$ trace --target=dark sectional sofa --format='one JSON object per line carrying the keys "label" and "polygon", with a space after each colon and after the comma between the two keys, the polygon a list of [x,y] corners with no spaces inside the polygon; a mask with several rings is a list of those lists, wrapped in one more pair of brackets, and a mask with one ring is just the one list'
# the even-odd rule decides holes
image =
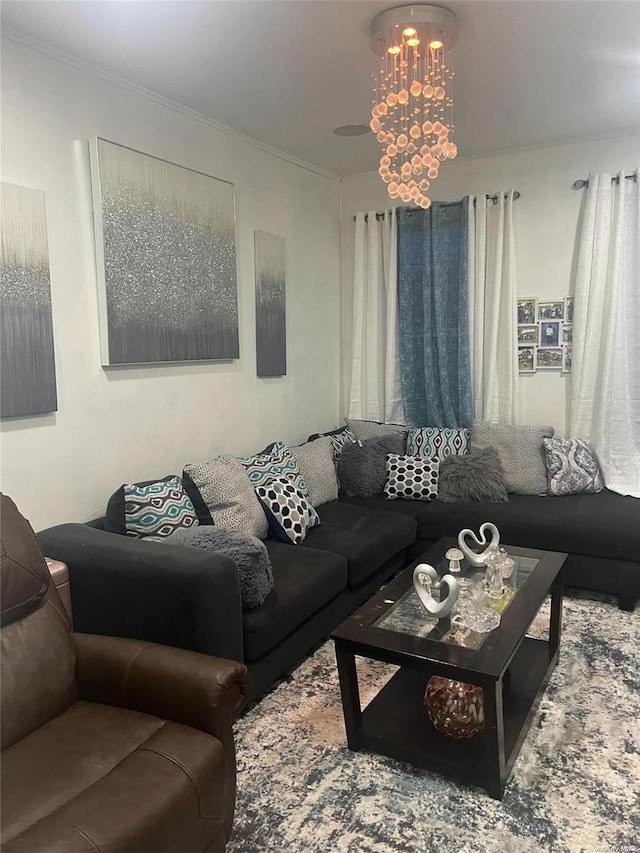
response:
{"label": "dark sectional sofa", "polygon": [[507,503],[449,503],[345,497],[318,507],[322,524],[310,530],[302,547],[267,540],[275,584],[263,606],[243,612],[237,571],[233,562],[224,556],[183,546],[137,540],[103,530],[103,519],[89,524],[64,524],[42,531],[37,537],[44,554],[68,563],[76,631],[133,637],[244,661],[251,675],[250,697],[260,695],[397,571],[418,558],[430,544],[444,536],[456,536],[465,526],[477,530],[484,520],[498,525],[503,543],[567,553],[565,585],[613,594],[623,609],[633,609],[640,592],[640,501],[606,491],[565,497],[511,495]]}

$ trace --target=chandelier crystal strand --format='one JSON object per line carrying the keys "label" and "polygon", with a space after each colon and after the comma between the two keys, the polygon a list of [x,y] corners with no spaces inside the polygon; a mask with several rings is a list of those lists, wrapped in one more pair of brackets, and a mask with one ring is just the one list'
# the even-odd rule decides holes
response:
{"label": "chandelier crystal strand", "polygon": [[[377,74],[374,78],[374,96],[370,126],[383,150],[378,171],[388,190],[390,198],[428,208],[432,202],[426,194],[432,181],[438,177],[440,162],[456,157],[457,148],[451,137],[453,133],[451,84],[454,75],[448,62],[446,38],[453,44],[455,35],[451,39],[452,14],[438,7],[419,6],[394,9],[379,16],[374,22],[371,46],[380,57]],[[410,23],[397,23],[405,13]],[[393,17],[392,25],[380,19]],[[441,22],[446,14],[446,26]]]}

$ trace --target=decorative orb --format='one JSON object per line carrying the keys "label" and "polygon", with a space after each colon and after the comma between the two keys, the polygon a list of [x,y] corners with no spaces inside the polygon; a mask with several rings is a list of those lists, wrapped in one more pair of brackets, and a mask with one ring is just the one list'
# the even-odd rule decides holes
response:
{"label": "decorative orb", "polygon": [[385,101],[381,101],[377,106],[378,110],[378,116],[387,115],[388,111],[387,103]]}
{"label": "decorative orb", "polygon": [[372,118],[369,125],[371,130],[375,133],[376,133],[380,130],[382,126],[380,121],[379,118],[375,117],[373,118]]}
{"label": "decorative orb", "polygon": [[394,92],[390,92],[387,96],[386,98],[386,102],[388,106],[394,106],[397,104],[398,100],[397,96]]}
{"label": "decorative orb", "polygon": [[431,205],[431,200],[427,197],[423,195],[417,200],[417,204],[423,209],[428,209]]}
{"label": "decorative orb", "polygon": [[484,729],[484,717],[483,688],[474,685],[433,675],[427,684],[424,699],[424,703],[429,717],[437,731],[446,736],[458,739],[473,737]]}
{"label": "decorative orb", "polygon": [[376,137],[378,142],[382,143],[386,141],[386,133],[382,130],[380,130],[377,135]]}
{"label": "decorative orb", "polygon": [[394,199],[398,198],[399,195],[397,187],[397,185],[395,189],[390,188],[394,185],[389,183],[388,188],[388,192],[390,199]]}
{"label": "decorative orb", "polygon": [[395,144],[392,143],[387,146],[386,151],[387,155],[391,157],[395,156],[398,152],[398,149]]}
{"label": "decorative orb", "polygon": [[409,94],[406,89],[402,89],[398,92],[397,99],[399,104],[404,105],[408,103],[409,98]]}
{"label": "decorative orb", "polygon": [[387,167],[391,164],[391,160],[389,156],[387,155],[383,155],[380,160],[380,165],[383,166],[387,166]]}
{"label": "decorative orb", "polygon": [[407,184],[403,182],[398,185],[398,191],[400,195],[407,193],[408,189]]}
{"label": "decorative orb", "polygon": [[423,166],[430,168],[432,159],[430,153],[426,153],[423,157],[422,160]]}
{"label": "decorative orb", "polygon": [[416,200],[420,195],[420,192],[417,186],[415,186],[410,189],[410,193],[409,193],[412,200]]}
{"label": "decorative orb", "polygon": [[431,121],[428,120],[423,123],[422,128],[424,134],[427,135],[431,133],[433,129],[433,125]]}
{"label": "decorative orb", "polygon": [[426,84],[423,89],[423,96],[426,98],[430,99],[433,97],[434,93],[434,89],[432,85],[430,84]]}
{"label": "decorative orb", "polygon": [[415,143],[413,141],[409,141],[409,142],[406,147],[406,152],[411,153],[415,152],[417,150],[416,147]]}
{"label": "decorative orb", "polygon": [[432,147],[431,152],[433,157],[439,157],[443,152],[442,146],[438,144],[437,144]]}
{"label": "decorative orb", "polygon": [[413,174],[417,176],[421,175],[423,173],[424,169],[421,162],[418,164],[413,166]]}
{"label": "decorative orb", "polygon": [[436,121],[433,125],[433,133],[439,136],[442,131],[443,127],[443,126],[441,122],[440,121]]}
{"label": "decorative orb", "polygon": [[411,159],[411,165],[414,167],[418,166],[422,167],[422,159],[419,154],[415,154]]}
{"label": "decorative orb", "polygon": [[414,80],[410,87],[410,92],[413,97],[419,97],[422,92],[422,85],[418,80]]}
{"label": "decorative orb", "polygon": [[393,133],[389,131],[387,134],[386,139],[387,144],[391,144],[395,143],[395,137]]}
{"label": "decorative orb", "polygon": [[447,157],[450,159],[454,159],[456,157],[457,153],[457,146],[455,143],[451,142],[450,141],[449,146],[447,153]]}
{"label": "decorative orb", "polygon": [[391,173],[387,172],[381,175],[383,182],[388,183],[392,182],[392,178]]}
{"label": "decorative orb", "polygon": [[438,169],[435,167],[430,167],[427,173],[429,178],[433,180],[433,179],[437,178],[438,174]]}
{"label": "decorative orb", "polygon": [[447,138],[449,134],[450,130],[449,129],[446,125],[442,125],[442,130],[439,131],[437,135]]}
{"label": "decorative orb", "polygon": [[430,181],[425,178],[426,179],[422,179],[419,183],[419,187],[423,193],[427,191],[429,189],[430,185]]}
{"label": "decorative orb", "polygon": [[438,86],[434,91],[434,96],[437,100],[441,100],[444,99],[445,95],[445,91],[443,87],[442,86]]}
{"label": "decorative orb", "polygon": [[398,148],[401,149],[405,148],[408,143],[408,137],[403,133],[398,136],[397,143]]}
{"label": "decorative orb", "polygon": [[410,129],[409,134],[412,138],[413,139],[419,139],[421,135],[421,131],[419,126],[415,123]]}

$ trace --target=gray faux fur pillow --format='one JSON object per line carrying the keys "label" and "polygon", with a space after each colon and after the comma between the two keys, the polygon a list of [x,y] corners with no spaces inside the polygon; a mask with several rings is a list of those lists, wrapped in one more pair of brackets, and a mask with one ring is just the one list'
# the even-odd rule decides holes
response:
{"label": "gray faux fur pillow", "polygon": [[473,450],[466,455],[452,455],[441,461],[439,470],[438,499],[443,502],[482,501],[500,502],[508,501],[504,472],[496,449],[491,447]]}
{"label": "gray faux fur pillow", "polygon": [[172,544],[186,545],[224,554],[236,564],[239,576],[243,606],[244,611],[255,608],[264,603],[274,584],[272,568],[266,546],[256,537],[213,525],[208,525],[179,530],[163,540]]}
{"label": "gray faux fur pillow", "polygon": [[383,492],[386,479],[386,460],[387,454],[403,454],[405,441],[401,434],[395,433],[368,439],[356,444],[347,445],[341,453],[338,464],[338,475],[341,489],[349,496],[371,497]]}

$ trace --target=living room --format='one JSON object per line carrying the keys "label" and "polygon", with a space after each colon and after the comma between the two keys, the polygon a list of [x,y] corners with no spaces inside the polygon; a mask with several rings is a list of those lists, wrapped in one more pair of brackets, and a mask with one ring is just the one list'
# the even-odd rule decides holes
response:
{"label": "living room", "polygon": [[[123,483],[137,483],[225,454],[252,454],[276,440],[293,447],[342,425],[349,414],[353,347],[354,215],[391,206],[378,172],[379,146],[373,134],[342,138],[331,133],[337,126],[369,122],[374,61],[368,45],[371,20],[390,6],[382,2],[103,2],[6,2],[2,10],[2,182],[41,190],[45,196],[57,392],[56,411],[2,420],[1,486],[36,530],[104,517],[109,497]],[[577,236],[585,191],[571,186],[592,174],[631,174],[637,167],[640,136],[638,5],[632,2],[452,2],[460,27],[455,50],[458,159],[445,162],[430,191],[434,200],[455,201],[469,195],[516,191],[517,295],[545,302],[561,301],[573,292]],[[98,137],[234,185],[239,358],[177,364],[106,366],[102,357],[89,141]],[[297,742],[282,740],[273,728],[287,707],[280,693],[247,735],[239,769],[240,835],[230,850],[453,850],[455,826],[466,850],[597,850],[618,814],[619,835],[606,839],[612,851],[632,842],[632,797],[640,781],[631,763],[634,732],[616,717],[609,756],[623,766],[620,777],[587,789],[592,797],[601,796],[612,810],[606,821],[590,817],[581,837],[561,797],[521,812],[530,829],[516,832],[517,810],[483,805],[480,793],[462,795],[469,821],[458,811],[450,825],[421,848],[404,821],[429,823],[429,808],[415,809],[406,775],[374,755],[361,755],[361,806],[349,801],[348,818],[341,824],[338,814],[354,778],[338,763],[322,771],[334,784],[335,797],[317,787],[318,800],[293,820],[293,800],[305,791],[286,760],[269,774],[256,765],[261,749],[284,750]],[[286,243],[286,375],[265,378],[256,375],[254,234],[257,230],[279,235]],[[569,437],[570,373],[552,370],[517,375],[520,425],[553,425],[557,437]],[[318,755],[323,743],[345,753],[339,694],[331,713],[306,683],[304,696],[319,715],[314,722],[299,702],[286,725],[296,726],[307,757]],[[601,619],[626,655],[639,616],[600,601],[569,646],[576,654],[571,672],[562,674],[555,691],[567,703],[586,666],[579,637]],[[553,722],[520,761],[519,793],[543,765],[535,787],[555,780],[546,763],[557,744],[551,729],[561,729],[562,704],[547,708]],[[447,824],[442,811],[459,793],[441,779],[433,791],[409,772],[418,792],[437,798],[435,825]],[[602,703],[586,726],[586,697],[580,697],[574,726],[610,728]],[[252,771],[264,786],[273,782],[289,793],[279,814],[272,795],[248,786]],[[281,821],[287,826],[274,845],[259,832]],[[621,693],[619,684],[611,695],[633,708],[637,686]],[[591,684],[600,703],[608,685],[602,672]],[[326,655],[314,664],[321,684],[332,661]],[[358,74],[350,85],[350,45],[357,49]],[[254,53],[250,74],[240,75],[235,63]],[[473,150],[466,146],[465,129],[481,128]],[[467,52],[485,59],[479,67],[464,59]],[[257,812],[269,815],[269,822],[252,827]],[[396,795],[386,822],[379,812]],[[528,113],[543,117],[532,132]],[[577,808],[582,820],[588,813],[586,801]],[[377,772],[383,773],[382,793],[376,787]],[[550,45],[539,46],[547,27]],[[317,820],[317,834],[303,824]],[[380,675],[373,662],[370,684]],[[629,788],[620,801],[623,777]],[[553,65],[556,78],[542,70]]]}

